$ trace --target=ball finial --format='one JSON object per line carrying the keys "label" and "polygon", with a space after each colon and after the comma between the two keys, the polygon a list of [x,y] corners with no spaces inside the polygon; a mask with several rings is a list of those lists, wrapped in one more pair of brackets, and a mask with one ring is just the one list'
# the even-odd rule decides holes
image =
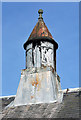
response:
{"label": "ball finial", "polygon": [[43,10],[41,9],[39,9],[38,13],[41,14],[39,13],[43,14]]}
{"label": "ball finial", "polygon": [[41,9],[40,8],[38,12],[39,14],[39,19],[41,19],[42,18],[43,10]]}

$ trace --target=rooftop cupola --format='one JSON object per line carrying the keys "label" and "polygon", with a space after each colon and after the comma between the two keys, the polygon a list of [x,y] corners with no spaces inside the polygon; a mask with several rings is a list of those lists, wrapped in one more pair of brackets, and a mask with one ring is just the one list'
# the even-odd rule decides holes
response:
{"label": "rooftop cupola", "polygon": [[56,69],[56,50],[58,47],[58,45],[54,40],[52,36],[44,22],[42,17],[43,11],[42,9],[39,9],[38,14],[39,12],[39,16],[38,21],[30,35],[28,39],[24,45],[24,49],[26,50],[26,69],[23,69],[21,73],[21,78],[17,92],[15,99],[13,104],[16,105],[36,104],[45,103],[58,102],[62,102],[63,94],[61,90],[60,82],[60,78],[57,74]]}
{"label": "rooftop cupola", "polygon": [[[26,50],[27,43],[28,45],[30,42],[38,41],[36,40],[40,41],[40,38],[42,40],[46,40],[53,43],[55,46],[57,50],[58,46],[58,45],[53,38],[46,25],[44,22],[42,17],[43,11],[42,9],[39,9],[38,14],[39,12],[39,16],[37,24],[36,24],[31,33],[28,39],[24,45],[24,49]],[[32,40],[33,40],[34,41],[32,41]]]}
{"label": "rooftop cupola", "polygon": [[46,25],[44,22],[42,17],[43,11],[42,9],[39,9],[38,14],[39,12],[39,16],[38,21],[30,35],[28,39],[25,43],[24,46],[25,51],[26,49],[26,68],[35,67],[50,66],[52,66],[55,70],[56,72],[56,50],[58,47],[58,45],[53,38]]}

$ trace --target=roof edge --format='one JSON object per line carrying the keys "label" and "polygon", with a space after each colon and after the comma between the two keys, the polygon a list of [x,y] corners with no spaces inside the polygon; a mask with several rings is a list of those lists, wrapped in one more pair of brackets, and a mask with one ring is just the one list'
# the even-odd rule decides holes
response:
{"label": "roof edge", "polygon": [[50,42],[54,44],[56,49],[58,49],[58,43],[54,41],[56,40],[53,39],[48,37],[46,37],[42,36],[44,37],[39,37],[35,38],[37,37],[27,40],[24,44],[24,46],[23,46],[26,51],[26,46],[32,42],[36,42],[37,43],[41,41],[46,41]]}
{"label": "roof edge", "polygon": [[[77,88],[67,88],[69,89],[68,92],[68,93],[73,92],[77,92],[81,91],[81,87]],[[62,89],[63,93],[66,93],[67,89],[63,89],[63,91]]]}
{"label": "roof edge", "polygon": [[[79,88],[69,88],[69,91],[67,92],[76,92],[81,91],[81,87],[77,87]],[[6,98],[15,97],[17,95],[11,95],[7,96],[0,96],[0,98]],[[67,89],[63,89],[63,91],[62,89],[63,93],[67,93],[66,92]]]}

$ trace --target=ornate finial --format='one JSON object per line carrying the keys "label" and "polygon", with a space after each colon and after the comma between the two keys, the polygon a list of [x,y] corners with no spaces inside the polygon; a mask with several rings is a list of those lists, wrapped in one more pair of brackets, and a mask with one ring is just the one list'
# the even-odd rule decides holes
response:
{"label": "ornate finial", "polygon": [[41,9],[39,9],[38,14],[39,12],[39,19],[42,19],[40,18],[44,19],[42,18],[43,10]]}

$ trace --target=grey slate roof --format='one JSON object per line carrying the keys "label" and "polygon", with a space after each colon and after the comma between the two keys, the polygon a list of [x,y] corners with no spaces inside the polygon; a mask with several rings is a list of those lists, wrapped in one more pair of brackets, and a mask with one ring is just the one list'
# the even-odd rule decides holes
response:
{"label": "grey slate roof", "polygon": [[[61,103],[54,103],[46,104],[48,103],[40,104],[35,104],[31,105],[19,106],[14,107],[5,109],[5,106],[9,104],[10,102],[14,100],[14,97],[8,98],[10,99],[4,98],[2,100],[2,117],[7,119],[8,118],[16,118],[14,119],[21,118],[61,118],[59,119],[64,118],[81,118],[81,104],[78,103],[80,103],[81,95],[81,91],[78,92],[78,91],[74,92],[70,92],[66,94],[67,93],[64,93],[63,100],[63,102]],[[1,98],[0,100],[1,102]]]}

